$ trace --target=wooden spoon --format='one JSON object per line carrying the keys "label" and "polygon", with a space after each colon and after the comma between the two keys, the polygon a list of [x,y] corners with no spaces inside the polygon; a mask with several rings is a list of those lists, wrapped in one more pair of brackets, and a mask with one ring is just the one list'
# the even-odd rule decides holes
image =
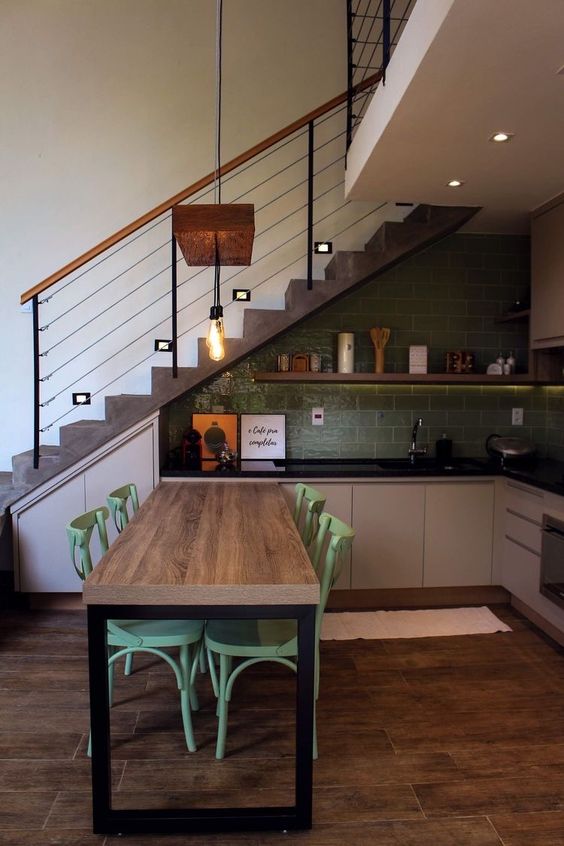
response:
{"label": "wooden spoon", "polygon": [[384,350],[390,338],[390,328],[381,327],[374,327],[369,330],[371,339],[375,349],[375,373],[384,373]]}

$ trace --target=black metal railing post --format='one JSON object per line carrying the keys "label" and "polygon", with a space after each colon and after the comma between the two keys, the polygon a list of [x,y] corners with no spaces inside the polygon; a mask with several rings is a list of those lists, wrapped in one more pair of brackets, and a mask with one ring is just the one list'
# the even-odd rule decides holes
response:
{"label": "black metal railing post", "polygon": [[313,266],[313,205],[314,199],[313,194],[314,172],[314,122],[312,119],[308,125],[308,203],[307,226],[308,253],[307,254],[307,286],[308,290],[312,290]]}
{"label": "black metal railing post", "polygon": [[382,41],[383,45],[382,66],[382,70],[383,74],[382,81],[385,85],[386,75],[386,69],[390,60],[390,47],[391,43],[390,38],[390,29],[391,17],[390,0],[383,0],[383,18]]}
{"label": "black metal railing post", "polygon": [[352,95],[354,69],[353,64],[353,51],[354,47],[353,36],[353,23],[354,15],[352,9],[352,0],[347,0],[347,90],[348,94],[347,99],[346,146],[347,151],[352,141],[353,102],[353,93]]}
{"label": "black metal railing post", "polygon": [[39,332],[39,302],[38,295],[34,295],[32,299],[33,333],[33,367],[34,389],[34,397],[33,401],[34,407],[33,455],[33,468],[37,470],[39,466],[40,416],[40,375]]}
{"label": "black metal railing post", "polygon": [[172,378],[178,378],[178,364],[177,345],[178,341],[177,310],[177,242],[173,233],[171,240],[171,306],[172,348]]}

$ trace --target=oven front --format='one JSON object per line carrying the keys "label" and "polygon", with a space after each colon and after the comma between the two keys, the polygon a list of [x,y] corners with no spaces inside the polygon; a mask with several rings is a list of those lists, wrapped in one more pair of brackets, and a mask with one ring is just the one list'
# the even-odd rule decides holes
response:
{"label": "oven front", "polygon": [[549,515],[543,515],[541,558],[541,579],[540,590],[542,594],[564,608],[564,522]]}

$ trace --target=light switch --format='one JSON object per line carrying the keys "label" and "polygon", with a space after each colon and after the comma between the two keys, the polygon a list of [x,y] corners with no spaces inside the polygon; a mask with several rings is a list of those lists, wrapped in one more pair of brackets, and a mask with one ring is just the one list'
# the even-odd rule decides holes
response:
{"label": "light switch", "polygon": [[512,408],[512,425],[517,426],[523,425],[524,419],[524,412],[523,408]]}
{"label": "light switch", "polygon": [[324,425],[324,407],[312,408],[312,425],[316,426],[320,426]]}

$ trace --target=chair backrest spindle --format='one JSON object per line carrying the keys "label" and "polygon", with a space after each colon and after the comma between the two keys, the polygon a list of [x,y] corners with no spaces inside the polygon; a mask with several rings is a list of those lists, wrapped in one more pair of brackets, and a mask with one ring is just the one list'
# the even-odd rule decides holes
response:
{"label": "chair backrest spindle", "polygon": [[[319,516],[323,511],[326,501],[326,496],[315,488],[306,485],[302,483],[297,483],[295,487],[296,495],[295,505],[293,517],[295,523],[299,530],[304,546],[309,547],[316,535],[319,527]],[[304,511],[304,501],[306,506]]]}
{"label": "chair backrest spindle", "polygon": [[[85,513],[74,519],[67,525],[66,530],[69,542],[71,558],[76,571],[81,579],[85,580],[92,571],[93,567],[90,549],[90,543],[93,530],[97,528],[102,555],[108,551],[109,546],[106,525],[106,521],[109,516],[109,511],[105,506],[101,506],[91,511]],[[77,565],[76,555],[78,549],[79,563]]]}
{"label": "chair backrest spindle", "polygon": [[129,522],[128,505],[128,501],[130,498],[132,507],[133,513],[137,512],[139,508],[139,504],[137,488],[134,483],[129,483],[111,492],[107,498],[107,502],[118,533],[122,531]]}

